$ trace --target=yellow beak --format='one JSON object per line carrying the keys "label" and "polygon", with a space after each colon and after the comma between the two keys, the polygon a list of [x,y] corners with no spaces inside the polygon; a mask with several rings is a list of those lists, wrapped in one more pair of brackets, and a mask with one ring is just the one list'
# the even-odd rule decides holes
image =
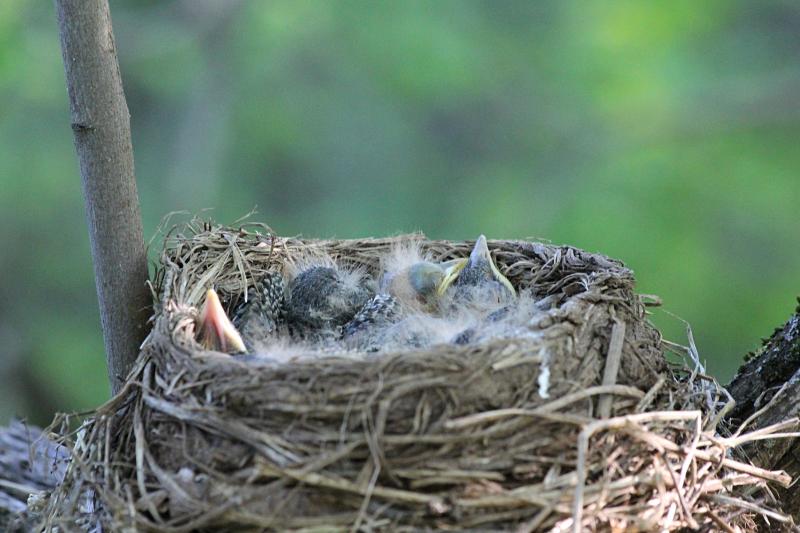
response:
{"label": "yellow beak", "polygon": [[490,266],[494,275],[496,279],[508,289],[515,298],[517,293],[514,287],[511,283],[499,270],[494,261],[490,258]]}
{"label": "yellow beak", "polygon": [[207,349],[230,353],[247,352],[241,336],[228,318],[221,304],[217,294],[213,289],[208,289],[200,318],[199,331],[201,344]]}
{"label": "yellow beak", "polygon": [[460,259],[456,259],[448,261],[444,263],[445,272],[444,276],[437,289],[437,295],[442,296],[450,285],[456,280],[459,274],[468,263],[469,259],[465,258]]}

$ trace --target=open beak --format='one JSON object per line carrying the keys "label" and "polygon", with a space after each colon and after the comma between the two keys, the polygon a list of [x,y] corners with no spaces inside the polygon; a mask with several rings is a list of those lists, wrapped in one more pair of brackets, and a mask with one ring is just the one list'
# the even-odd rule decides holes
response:
{"label": "open beak", "polygon": [[228,318],[214,289],[208,289],[200,318],[200,342],[207,349],[230,353],[247,352],[244,343],[239,333]]}

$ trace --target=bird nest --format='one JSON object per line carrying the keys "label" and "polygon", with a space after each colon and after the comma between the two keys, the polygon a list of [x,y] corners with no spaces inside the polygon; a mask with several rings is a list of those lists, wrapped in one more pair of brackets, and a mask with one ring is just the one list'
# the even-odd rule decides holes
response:
{"label": "bird nest", "polygon": [[64,439],[73,439],[73,459],[64,483],[50,498],[46,514],[47,526],[98,524],[114,531],[126,527],[163,531],[225,530],[396,531],[428,529],[544,531],[757,530],[760,524],[781,524],[789,519],[775,509],[768,483],[789,484],[785,473],[762,470],[736,458],[737,445],[782,431],[782,427],[722,438],[719,424],[731,402],[724,389],[696,369],[669,363],[664,352],[682,350],[664,341],[647,320],[644,299],[634,293],[633,273],[618,261],[570,247],[517,241],[489,241],[498,268],[517,287],[548,303],[526,327],[534,334],[463,345],[449,344],[363,356],[313,355],[275,365],[205,350],[195,341],[198,308],[211,285],[230,306],[267,272],[279,270],[292,256],[312,248],[325,252],[339,262],[372,270],[397,239],[417,239],[432,258],[443,261],[468,255],[472,242],[427,241],[420,235],[381,239],[323,241],[275,237],[264,225],[234,229],[192,222],[168,236],[154,283],[155,309],[152,331],[120,393],[85,419],[76,431],[69,418],[59,420]]}

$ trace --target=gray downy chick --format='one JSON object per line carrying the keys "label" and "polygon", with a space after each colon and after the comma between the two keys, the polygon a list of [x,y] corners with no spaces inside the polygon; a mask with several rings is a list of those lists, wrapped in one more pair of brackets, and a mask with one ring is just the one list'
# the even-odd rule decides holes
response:
{"label": "gray downy chick", "polygon": [[404,319],[410,313],[428,314],[436,312],[438,305],[438,290],[453,264],[440,264],[425,260],[420,260],[395,271],[389,271],[384,277],[381,292],[371,299],[343,329],[343,339],[349,347],[367,351],[378,351],[384,342],[384,338],[388,328]]}
{"label": "gray downy chick", "polygon": [[528,291],[523,291],[513,303],[502,306],[487,314],[483,314],[470,326],[464,329],[452,338],[451,343],[462,345],[479,343],[490,339],[516,337],[525,337],[530,335],[529,323],[543,310],[537,301]]}
{"label": "gray downy chick", "polygon": [[489,251],[485,236],[481,235],[477,240],[470,254],[469,258],[461,260],[459,264],[451,270],[448,276],[441,285],[439,290],[442,295],[448,297],[450,305],[459,308],[467,306],[490,313],[515,301],[517,295],[515,289],[508,279],[499,271]]}
{"label": "gray downy chick", "polygon": [[342,327],[353,318],[356,314],[375,293],[370,279],[360,271],[350,271],[334,266],[311,266],[298,273],[291,281],[288,287],[289,297],[287,303],[287,320],[293,336],[309,340],[318,339],[335,339],[339,337]]}
{"label": "gray downy chick", "polygon": [[453,338],[452,342],[458,344],[470,344],[482,337],[482,329],[496,329],[496,325],[505,321],[508,316],[514,315],[518,304],[517,292],[508,279],[500,272],[491,255],[484,235],[480,235],[475,244],[468,258],[463,260],[452,272],[441,288],[448,312],[453,315],[462,314],[468,310],[480,317],[475,325],[465,329]]}

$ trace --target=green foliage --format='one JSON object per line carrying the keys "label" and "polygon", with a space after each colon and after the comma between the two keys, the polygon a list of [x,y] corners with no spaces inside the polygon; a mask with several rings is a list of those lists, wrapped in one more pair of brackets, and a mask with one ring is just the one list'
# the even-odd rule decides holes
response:
{"label": "green foliage", "polygon": [[[136,2],[112,2],[117,45],[129,104],[146,233],[152,234],[165,212],[213,207],[212,217],[229,222],[258,205],[259,217],[284,234],[349,237],[421,230],[436,238],[537,237],[599,251],[622,259],[636,270],[642,292],[660,294],[668,310],[689,321],[709,369],[724,381],[764,334],[787,317],[799,289],[800,116],[796,96],[800,87],[800,6],[783,0],[718,2],[642,2],[414,1]],[[0,6],[0,218],[0,275],[0,340],[10,338],[0,356],[7,380],[0,387],[0,421],[16,413],[43,418],[31,405],[56,403],[66,410],[102,402],[107,389],[91,267],[56,26],[50,3],[5,0]],[[683,323],[657,310],[653,318],[671,340],[685,340]],[[20,368],[29,370],[38,392],[13,380]]]}

